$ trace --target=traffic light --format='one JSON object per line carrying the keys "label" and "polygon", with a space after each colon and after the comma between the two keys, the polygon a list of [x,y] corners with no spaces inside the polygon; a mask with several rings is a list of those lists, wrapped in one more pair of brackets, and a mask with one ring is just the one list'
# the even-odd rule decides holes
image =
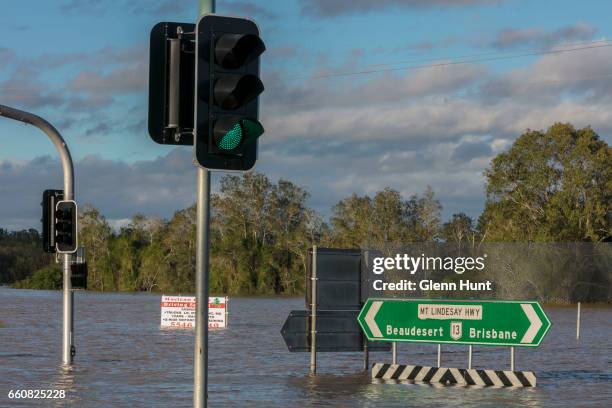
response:
{"label": "traffic light", "polygon": [[195,54],[194,30],[196,25],[185,23],[160,22],[153,27],[150,34],[149,93],[148,131],[151,137],[155,142],[162,144],[185,145],[193,145],[194,84]]}
{"label": "traffic light", "polygon": [[83,247],[79,247],[76,253],[76,256],[73,257],[73,263],[69,266],[71,266],[71,287],[74,289],[87,289],[87,284],[88,270],[84,249]]}
{"label": "traffic light", "polygon": [[259,29],[253,21],[247,19],[212,15],[205,15],[198,21],[196,29],[195,108],[195,158],[199,165],[209,169],[232,170],[248,170],[254,166],[257,158],[257,140],[265,131],[258,119],[258,97],[265,89],[259,77],[260,65],[260,56],[265,50],[265,46],[259,35]]}
{"label": "traffic light", "polygon": [[74,263],[70,265],[71,269],[71,287],[74,289],[87,289],[87,284],[88,270],[87,263]]}
{"label": "traffic light", "polygon": [[63,190],[46,190],[43,192],[42,203],[42,232],[43,250],[48,253],[55,253],[56,251],[55,215],[56,203],[63,199]]}
{"label": "traffic light", "polygon": [[77,235],[77,209],[76,202],[71,200],[63,200],[57,202],[55,209],[55,245],[57,253],[72,253],[76,252],[78,244]]}

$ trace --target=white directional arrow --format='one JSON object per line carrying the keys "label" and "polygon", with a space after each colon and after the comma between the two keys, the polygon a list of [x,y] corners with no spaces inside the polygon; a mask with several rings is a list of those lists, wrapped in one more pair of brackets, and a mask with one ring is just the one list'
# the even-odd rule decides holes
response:
{"label": "white directional arrow", "polygon": [[373,337],[383,337],[383,336],[379,328],[374,319],[383,303],[382,301],[374,301],[371,306],[364,320],[372,333]]}
{"label": "white directional arrow", "polygon": [[535,311],[531,304],[520,304],[523,310],[530,322],[530,326],[526,332],[521,340],[521,343],[532,343],[535,337],[539,331],[542,326],[542,322]]}

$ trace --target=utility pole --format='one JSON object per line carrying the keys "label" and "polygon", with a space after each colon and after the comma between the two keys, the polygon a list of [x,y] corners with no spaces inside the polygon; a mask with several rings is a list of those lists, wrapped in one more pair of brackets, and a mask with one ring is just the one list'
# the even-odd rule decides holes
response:
{"label": "utility pole", "polygon": [[[194,408],[206,408],[208,396],[208,306],[209,280],[209,232],[210,210],[210,171],[197,165],[197,206],[196,239],[196,308],[194,367],[194,389],[193,404]],[[199,14],[215,13],[215,0],[199,0]]]}
{"label": "utility pole", "polygon": [[[4,116],[8,118],[32,125],[43,131],[49,138],[55,146],[60,155],[63,170],[64,186],[64,200],[74,200],[74,174],[72,158],[64,140],[58,131],[48,122],[42,118],[34,114],[9,107],[0,104],[0,116]],[[72,290],[71,279],[71,262],[72,254],[68,253],[63,254],[63,329],[62,360],[63,364],[68,365],[72,364],[75,353],[74,340],[74,320],[73,316],[74,308],[74,294]]]}

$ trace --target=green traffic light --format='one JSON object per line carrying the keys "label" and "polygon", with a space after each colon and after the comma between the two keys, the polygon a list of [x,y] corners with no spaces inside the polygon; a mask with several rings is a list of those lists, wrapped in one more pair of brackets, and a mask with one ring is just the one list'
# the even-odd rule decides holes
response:
{"label": "green traffic light", "polygon": [[229,151],[234,149],[239,146],[243,138],[243,131],[242,127],[240,123],[236,123],[218,142],[218,146],[220,149]]}
{"label": "green traffic light", "polygon": [[219,138],[217,138],[217,145],[219,149],[226,151],[233,151],[241,145],[245,145],[255,140],[264,133],[264,128],[258,121],[247,119],[242,119],[232,125],[230,129]]}

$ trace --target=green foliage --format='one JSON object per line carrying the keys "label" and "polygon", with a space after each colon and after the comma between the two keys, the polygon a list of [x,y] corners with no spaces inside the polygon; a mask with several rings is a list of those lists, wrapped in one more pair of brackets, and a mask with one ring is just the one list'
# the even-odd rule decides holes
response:
{"label": "green foliage", "polygon": [[478,231],[475,229],[473,221],[470,217],[463,213],[452,214],[451,220],[443,224],[442,229],[442,237],[445,242],[452,243],[460,246],[463,244],[474,244],[479,237]]}
{"label": "green foliage", "polygon": [[6,284],[15,282],[25,278],[35,271],[48,264],[52,260],[52,256],[43,252],[41,238],[36,230],[32,229],[20,231],[10,232],[0,228],[0,284]]}
{"label": "green foliage", "polygon": [[[612,155],[610,147],[589,128],[577,130],[567,124],[556,124],[545,132],[528,131],[517,139],[509,151],[499,154],[485,172],[487,197],[484,211],[477,223],[463,213],[454,214],[445,224],[441,222],[441,205],[430,186],[421,194],[405,199],[398,191],[388,188],[370,195],[352,195],[340,201],[333,207],[329,225],[312,209],[307,206],[309,192],[285,179],[273,184],[264,174],[250,173],[222,177],[218,194],[213,194],[211,208],[210,289],[213,293],[236,294],[303,294],[307,249],[314,244],[344,248],[401,246],[411,243],[425,246],[441,242],[454,245],[462,254],[487,241],[541,242],[568,241],[611,241],[612,197]],[[103,291],[154,291],[170,293],[193,293],[195,281],[196,206],[177,211],[169,221],[136,214],[130,222],[115,232],[98,209],[86,205],[81,210],[79,224],[79,241],[86,249],[89,289]],[[39,234],[35,230],[8,232],[0,229],[0,284],[18,282],[17,287],[61,288],[61,273],[50,257],[42,252]],[[571,276],[559,292],[586,299],[602,296],[590,282],[610,282],[609,274],[596,271],[594,276]],[[539,280],[532,276],[533,271],[525,266],[524,275],[534,282],[518,291],[540,296],[556,284],[554,277]],[[610,259],[607,253],[593,258],[599,267],[590,270],[605,271],[601,266]],[[504,273],[500,264],[498,280],[514,282],[518,275]]]}
{"label": "green foliage", "polygon": [[400,245],[410,242],[420,242],[433,241],[439,238],[441,205],[435,197],[432,189],[428,186],[422,197],[415,195],[408,200],[404,200],[398,191],[388,188],[378,192],[373,197],[353,195],[341,201],[333,207],[333,213],[331,219],[332,230],[329,240],[331,245],[348,248],[369,247],[378,247],[390,244]]}
{"label": "green foliage", "polygon": [[61,289],[63,284],[63,274],[59,265],[55,264],[50,264],[38,270],[26,279],[19,281],[13,284],[13,287],[18,288],[54,290]]}
{"label": "green foliage", "polygon": [[544,132],[529,130],[517,139],[509,151],[498,155],[485,172],[487,180],[487,201],[480,225],[483,233],[489,241],[555,242],[593,242],[610,240],[612,236],[612,149],[589,127],[577,130],[572,125],[557,123]]}
{"label": "green foliage", "polygon": [[220,292],[266,294],[296,294],[302,291],[306,257],[305,248],[319,242],[323,232],[323,224],[318,215],[306,206],[308,195],[306,191],[290,182],[282,179],[274,186],[263,174],[247,173],[242,176],[227,176],[222,179],[220,193],[213,196],[213,211],[211,219],[211,290]]}

